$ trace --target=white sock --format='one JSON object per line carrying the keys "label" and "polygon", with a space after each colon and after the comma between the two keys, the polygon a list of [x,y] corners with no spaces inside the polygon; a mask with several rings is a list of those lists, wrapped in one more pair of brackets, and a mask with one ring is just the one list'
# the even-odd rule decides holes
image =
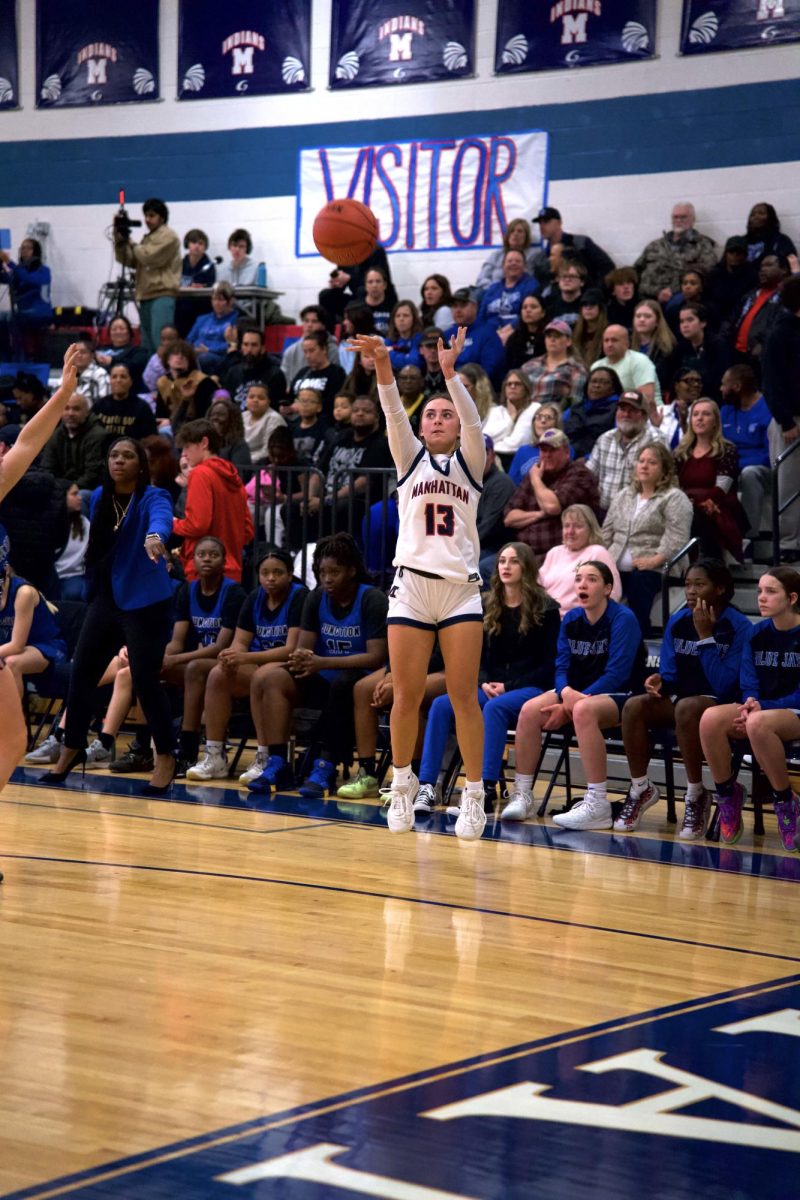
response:
{"label": "white sock", "polygon": [[213,757],[223,757],[224,742],[220,741],[216,741],[206,740],[206,747],[207,753]]}
{"label": "white sock", "polygon": [[649,778],[646,774],[644,777],[631,778],[631,790],[635,798],[638,798],[650,787]]}
{"label": "white sock", "polygon": [[400,787],[407,787],[411,781],[412,775],[411,764],[401,767],[393,766],[393,782]]}
{"label": "white sock", "polygon": [[478,792],[483,792],[483,781],[479,780],[476,782],[465,780],[464,789],[464,793],[471,792],[473,793]]}
{"label": "white sock", "polygon": [[592,793],[595,799],[607,804],[607,782],[597,783],[587,782],[587,794]]}
{"label": "white sock", "polygon": [[528,794],[532,793],[533,779],[533,774],[522,774],[518,772],[515,775],[515,790]]}
{"label": "white sock", "polygon": [[703,789],[702,781],[697,783],[687,782],[686,795],[686,799],[693,801],[700,799]]}

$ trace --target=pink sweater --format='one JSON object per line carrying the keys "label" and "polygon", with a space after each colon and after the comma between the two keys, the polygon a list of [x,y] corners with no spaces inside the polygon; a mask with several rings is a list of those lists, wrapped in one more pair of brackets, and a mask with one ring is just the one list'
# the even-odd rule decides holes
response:
{"label": "pink sweater", "polygon": [[575,573],[581,563],[592,560],[605,563],[612,572],[614,582],[611,598],[616,601],[620,601],[622,593],[621,583],[616,564],[605,547],[597,544],[590,545],[579,551],[570,551],[562,544],[549,549],[539,570],[539,581],[548,593],[559,605],[562,618],[566,613],[578,605],[575,584]]}

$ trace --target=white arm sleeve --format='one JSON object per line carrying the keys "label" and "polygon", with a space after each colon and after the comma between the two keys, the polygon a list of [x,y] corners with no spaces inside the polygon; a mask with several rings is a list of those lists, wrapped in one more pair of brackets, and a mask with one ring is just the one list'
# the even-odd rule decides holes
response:
{"label": "white arm sleeve", "polygon": [[405,475],[422,448],[422,444],[413,433],[399,394],[396,382],[389,385],[377,385],[381,406],[386,418],[388,443],[399,477]]}
{"label": "white arm sleeve", "polygon": [[461,426],[461,454],[472,477],[478,483],[482,481],[486,460],[486,448],[481,427],[481,419],[475,404],[458,376],[455,375],[446,381],[446,385],[459,417]]}

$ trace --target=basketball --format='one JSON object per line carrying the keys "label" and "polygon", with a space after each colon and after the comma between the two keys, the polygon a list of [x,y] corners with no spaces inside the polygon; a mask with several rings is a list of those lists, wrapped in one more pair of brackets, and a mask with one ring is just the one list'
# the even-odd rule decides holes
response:
{"label": "basketball", "polygon": [[353,199],[331,200],[316,216],[313,227],[312,236],[319,253],[334,264],[351,267],[362,262],[374,251],[378,237],[378,222],[371,210],[358,200]]}

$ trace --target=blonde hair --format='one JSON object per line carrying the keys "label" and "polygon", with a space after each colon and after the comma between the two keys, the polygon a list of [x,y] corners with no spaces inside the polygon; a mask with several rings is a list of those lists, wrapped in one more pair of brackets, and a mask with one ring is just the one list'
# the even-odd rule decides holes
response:
{"label": "blonde hair", "polygon": [[733,448],[733,444],[723,437],[720,410],[715,401],[708,397],[699,397],[691,406],[688,414],[687,429],[674,452],[675,462],[682,463],[690,457],[697,442],[697,437],[692,427],[692,414],[698,404],[706,404],[710,406],[714,422],[711,437],[712,452],[714,457],[721,457],[726,450]]}
{"label": "blonde hair", "polygon": [[588,545],[604,545],[601,529],[595,513],[587,504],[572,504],[563,510],[561,516],[562,528],[567,516],[578,517],[587,527],[589,534],[589,540]]}
{"label": "blonde hair", "polygon": [[631,482],[635,491],[639,493],[643,490],[640,481],[635,478],[635,467],[644,451],[652,451],[659,460],[661,469],[661,477],[655,488],[656,493],[678,486],[675,460],[672,453],[665,443],[657,441],[642,446],[637,455],[634,467],[634,477]]}
{"label": "blonde hair", "polygon": [[472,383],[474,388],[474,400],[482,422],[484,421],[493,405],[497,402],[494,390],[488,375],[484,369],[476,363],[467,363],[458,368],[458,374],[466,376]]}
{"label": "blonde hair", "polygon": [[[653,351],[657,350],[666,355],[672,352],[676,345],[676,339],[666,321],[662,308],[658,301],[651,299],[646,299],[638,302],[634,310],[634,317],[640,308],[646,308],[656,316],[656,326],[648,343],[647,355],[652,358]],[[642,340],[634,325],[631,341],[631,348],[636,351],[641,351]]]}

